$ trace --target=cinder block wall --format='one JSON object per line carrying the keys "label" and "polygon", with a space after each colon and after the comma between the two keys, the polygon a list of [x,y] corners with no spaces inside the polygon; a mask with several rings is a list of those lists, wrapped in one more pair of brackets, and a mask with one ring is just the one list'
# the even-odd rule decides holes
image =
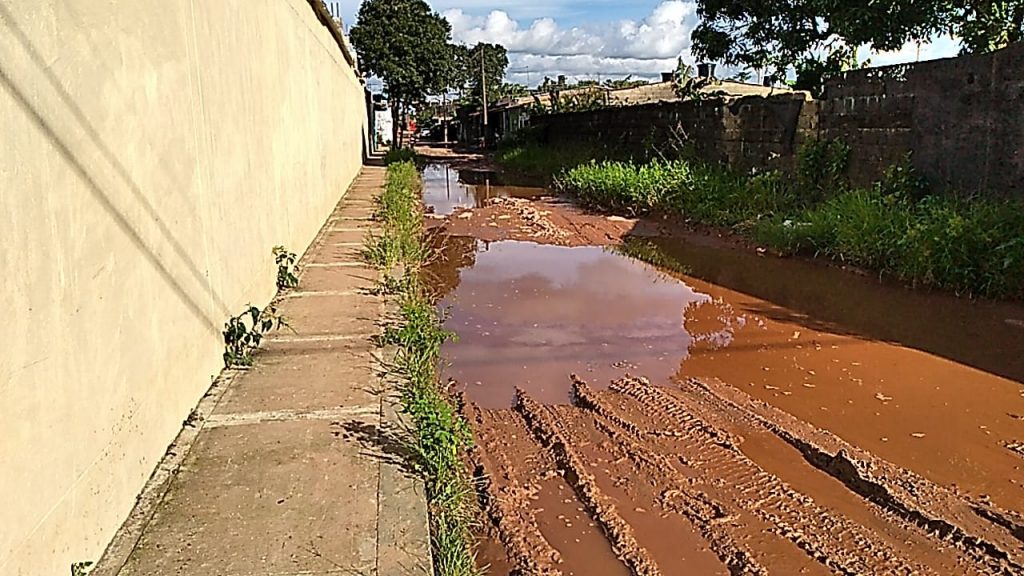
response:
{"label": "cinder block wall", "polygon": [[72,562],[97,559],[131,507],[153,468],[221,366],[221,328],[226,318],[250,303],[262,305],[273,296],[275,271],[270,249],[280,243],[301,254],[360,169],[366,117],[363,90],[356,73],[307,0],[132,0],[0,0],[0,291],[6,335],[0,348],[0,573],[15,576],[66,575]]}
{"label": "cinder block wall", "polygon": [[850,176],[854,184],[867,185],[881,177],[885,170],[911,152],[915,167],[938,189],[981,192],[998,197],[1024,198],[1024,43],[997,52],[897,66],[853,70],[829,81],[821,100],[805,100],[801,95],[785,94],[767,98],[747,96],[724,103],[717,101],[677,102],[554,115],[538,119],[551,143],[598,142],[615,146],[626,152],[641,152],[651,143],[662,147],[681,138],[708,159],[727,162],[739,169],[791,168],[802,143],[810,139],[841,139],[851,147]]}

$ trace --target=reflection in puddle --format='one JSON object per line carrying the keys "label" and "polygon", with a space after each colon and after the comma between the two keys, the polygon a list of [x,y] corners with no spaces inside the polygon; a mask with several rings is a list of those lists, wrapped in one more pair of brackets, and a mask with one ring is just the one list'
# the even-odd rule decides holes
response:
{"label": "reflection in puddle", "polygon": [[442,216],[451,215],[457,208],[473,208],[482,207],[487,199],[501,197],[538,198],[548,194],[543,188],[497,185],[490,177],[490,173],[467,173],[461,174],[446,164],[430,164],[422,172],[423,186],[423,200],[429,211]]}
{"label": "reflection in puddle", "polygon": [[1017,305],[971,303],[951,296],[919,293],[805,262],[758,257],[729,249],[663,243],[663,253],[683,262],[693,275],[669,274],[627,257],[596,247],[568,248],[517,242],[459,243],[472,257],[452,256],[443,284],[450,315],[447,326],[459,333],[460,341],[446,346],[446,374],[463,385],[469,398],[484,407],[509,407],[515,387],[523,387],[541,402],[568,403],[571,372],[599,388],[626,373],[647,377],[656,385],[674,385],[687,377],[716,378],[941,484],[988,495],[1004,506],[1024,512],[1020,456],[1005,448],[1024,437],[1024,387],[1024,336],[1006,319],[1024,317]]}
{"label": "reflection in puddle", "polygon": [[571,372],[600,384],[629,372],[664,381],[676,372],[693,339],[683,327],[683,316],[690,307],[709,298],[645,265],[597,247],[568,248],[521,242],[499,242],[488,245],[480,244],[474,267],[462,271],[457,290],[441,303],[451,311],[447,326],[459,333],[459,342],[448,345],[444,352],[451,365],[444,374],[464,384],[469,398],[484,407],[508,407],[515,387],[521,387],[541,401],[567,403]]}

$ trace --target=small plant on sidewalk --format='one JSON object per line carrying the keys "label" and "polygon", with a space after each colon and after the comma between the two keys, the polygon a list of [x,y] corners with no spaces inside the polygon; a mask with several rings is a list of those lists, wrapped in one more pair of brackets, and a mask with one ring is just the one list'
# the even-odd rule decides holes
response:
{"label": "small plant on sidewalk", "polygon": [[275,306],[271,305],[262,311],[255,307],[249,307],[245,312],[228,320],[223,331],[225,350],[223,357],[226,368],[244,368],[252,366],[253,362],[252,353],[260,344],[265,335],[274,330],[289,327],[285,318],[279,314]]}
{"label": "small plant on sidewalk", "polygon": [[71,564],[71,576],[86,576],[89,574],[94,563],[90,561],[83,562],[76,562]]}
{"label": "small plant on sidewalk", "polygon": [[273,255],[278,268],[276,284],[279,290],[285,290],[297,287],[299,282],[298,278],[295,274],[295,267],[297,260],[296,254],[289,251],[283,246],[277,246],[273,248]]}

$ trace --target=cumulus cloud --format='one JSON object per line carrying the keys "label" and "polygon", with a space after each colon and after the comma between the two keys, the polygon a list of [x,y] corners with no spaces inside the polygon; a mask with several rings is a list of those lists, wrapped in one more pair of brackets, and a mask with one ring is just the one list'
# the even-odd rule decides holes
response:
{"label": "cumulus cloud", "polygon": [[642,20],[624,20],[589,26],[564,27],[552,18],[538,18],[525,25],[502,10],[494,10],[485,16],[474,16],[459,8],[447,10],[443,14],[451,24],[455,41],[467,44],[482,42],[500,43],[510,51],[510,78],[523,83],[529,76],[535,83],[545,76],[566,75],[573,78],[592,78],[598,75],[613,76],[657,77],[659,73],[673,69],[678,56],[690,61],[690,35],[697,22],[696,8],[692,1],[668,0],[663,2]]}

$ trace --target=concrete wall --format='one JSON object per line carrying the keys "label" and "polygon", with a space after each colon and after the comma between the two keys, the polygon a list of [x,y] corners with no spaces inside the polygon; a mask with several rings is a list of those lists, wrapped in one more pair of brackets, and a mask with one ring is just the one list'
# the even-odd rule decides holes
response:
{"label": "concrete wall", "polygon": [[539,120],[549,141],[561,145],[583,142],[598,142],[617,146],[622,152],[643,152],[649,143],[662,147],[682,139],[709,159],[726,161],[741,169],[792,167],[801,144],[809,139],[841,139],[851,147],[850,176],[854,184],[865,185],[880,178],[884,170],[911,152],[914,164],[936,189],[979,191],[995,196],[1024,198],[1024,43],[991,54],[970,56],[904,65],[851,71],[829,81],[822,100],[806,100],[798,94],[656,104],[550,116]]}
{"label": "concrete wall", "polygon": [[820,134],[822,138],[841,138],[851,146],[851,175],[859,184],[876,178],[884,168],[911,151],[915,166],[939,188],[982,190],[998,196],[1024,197],[1024,43],[994,53],[923,62],[917,64],[851,71],[831,80],[821,101]]}
{"label": "concrete wall", "polygon": [[603,109],[590,112],[550,115],[539,118],[544,139],[556,145],[591,142],[611,147],[616,152],[644,154],[652,147],[664,153],[676,148],[691,147],[703,157],[713,161],[726,162],[741,170],[769,167],[783,168],[791,164],[796,151],[807,134],[797,128],[813,125],[816,106],[801,93],[787,93],[769,98],[757,96],[734,98],[724,102],[718,100],[674,102]]}
{"label": "concrete wall", "polygon": [[336,41],[306,0],[0,0],[0,289],[5,335],[0,352],[0,574],[15,576],[66,575],[72,562],[97,559],[185,418],[221,368],[221,327],[226,318],[248,303],[265,304],[275,292],[271,248],[278,243],[302,253],[360,168],[366,112],[361,84]]}

